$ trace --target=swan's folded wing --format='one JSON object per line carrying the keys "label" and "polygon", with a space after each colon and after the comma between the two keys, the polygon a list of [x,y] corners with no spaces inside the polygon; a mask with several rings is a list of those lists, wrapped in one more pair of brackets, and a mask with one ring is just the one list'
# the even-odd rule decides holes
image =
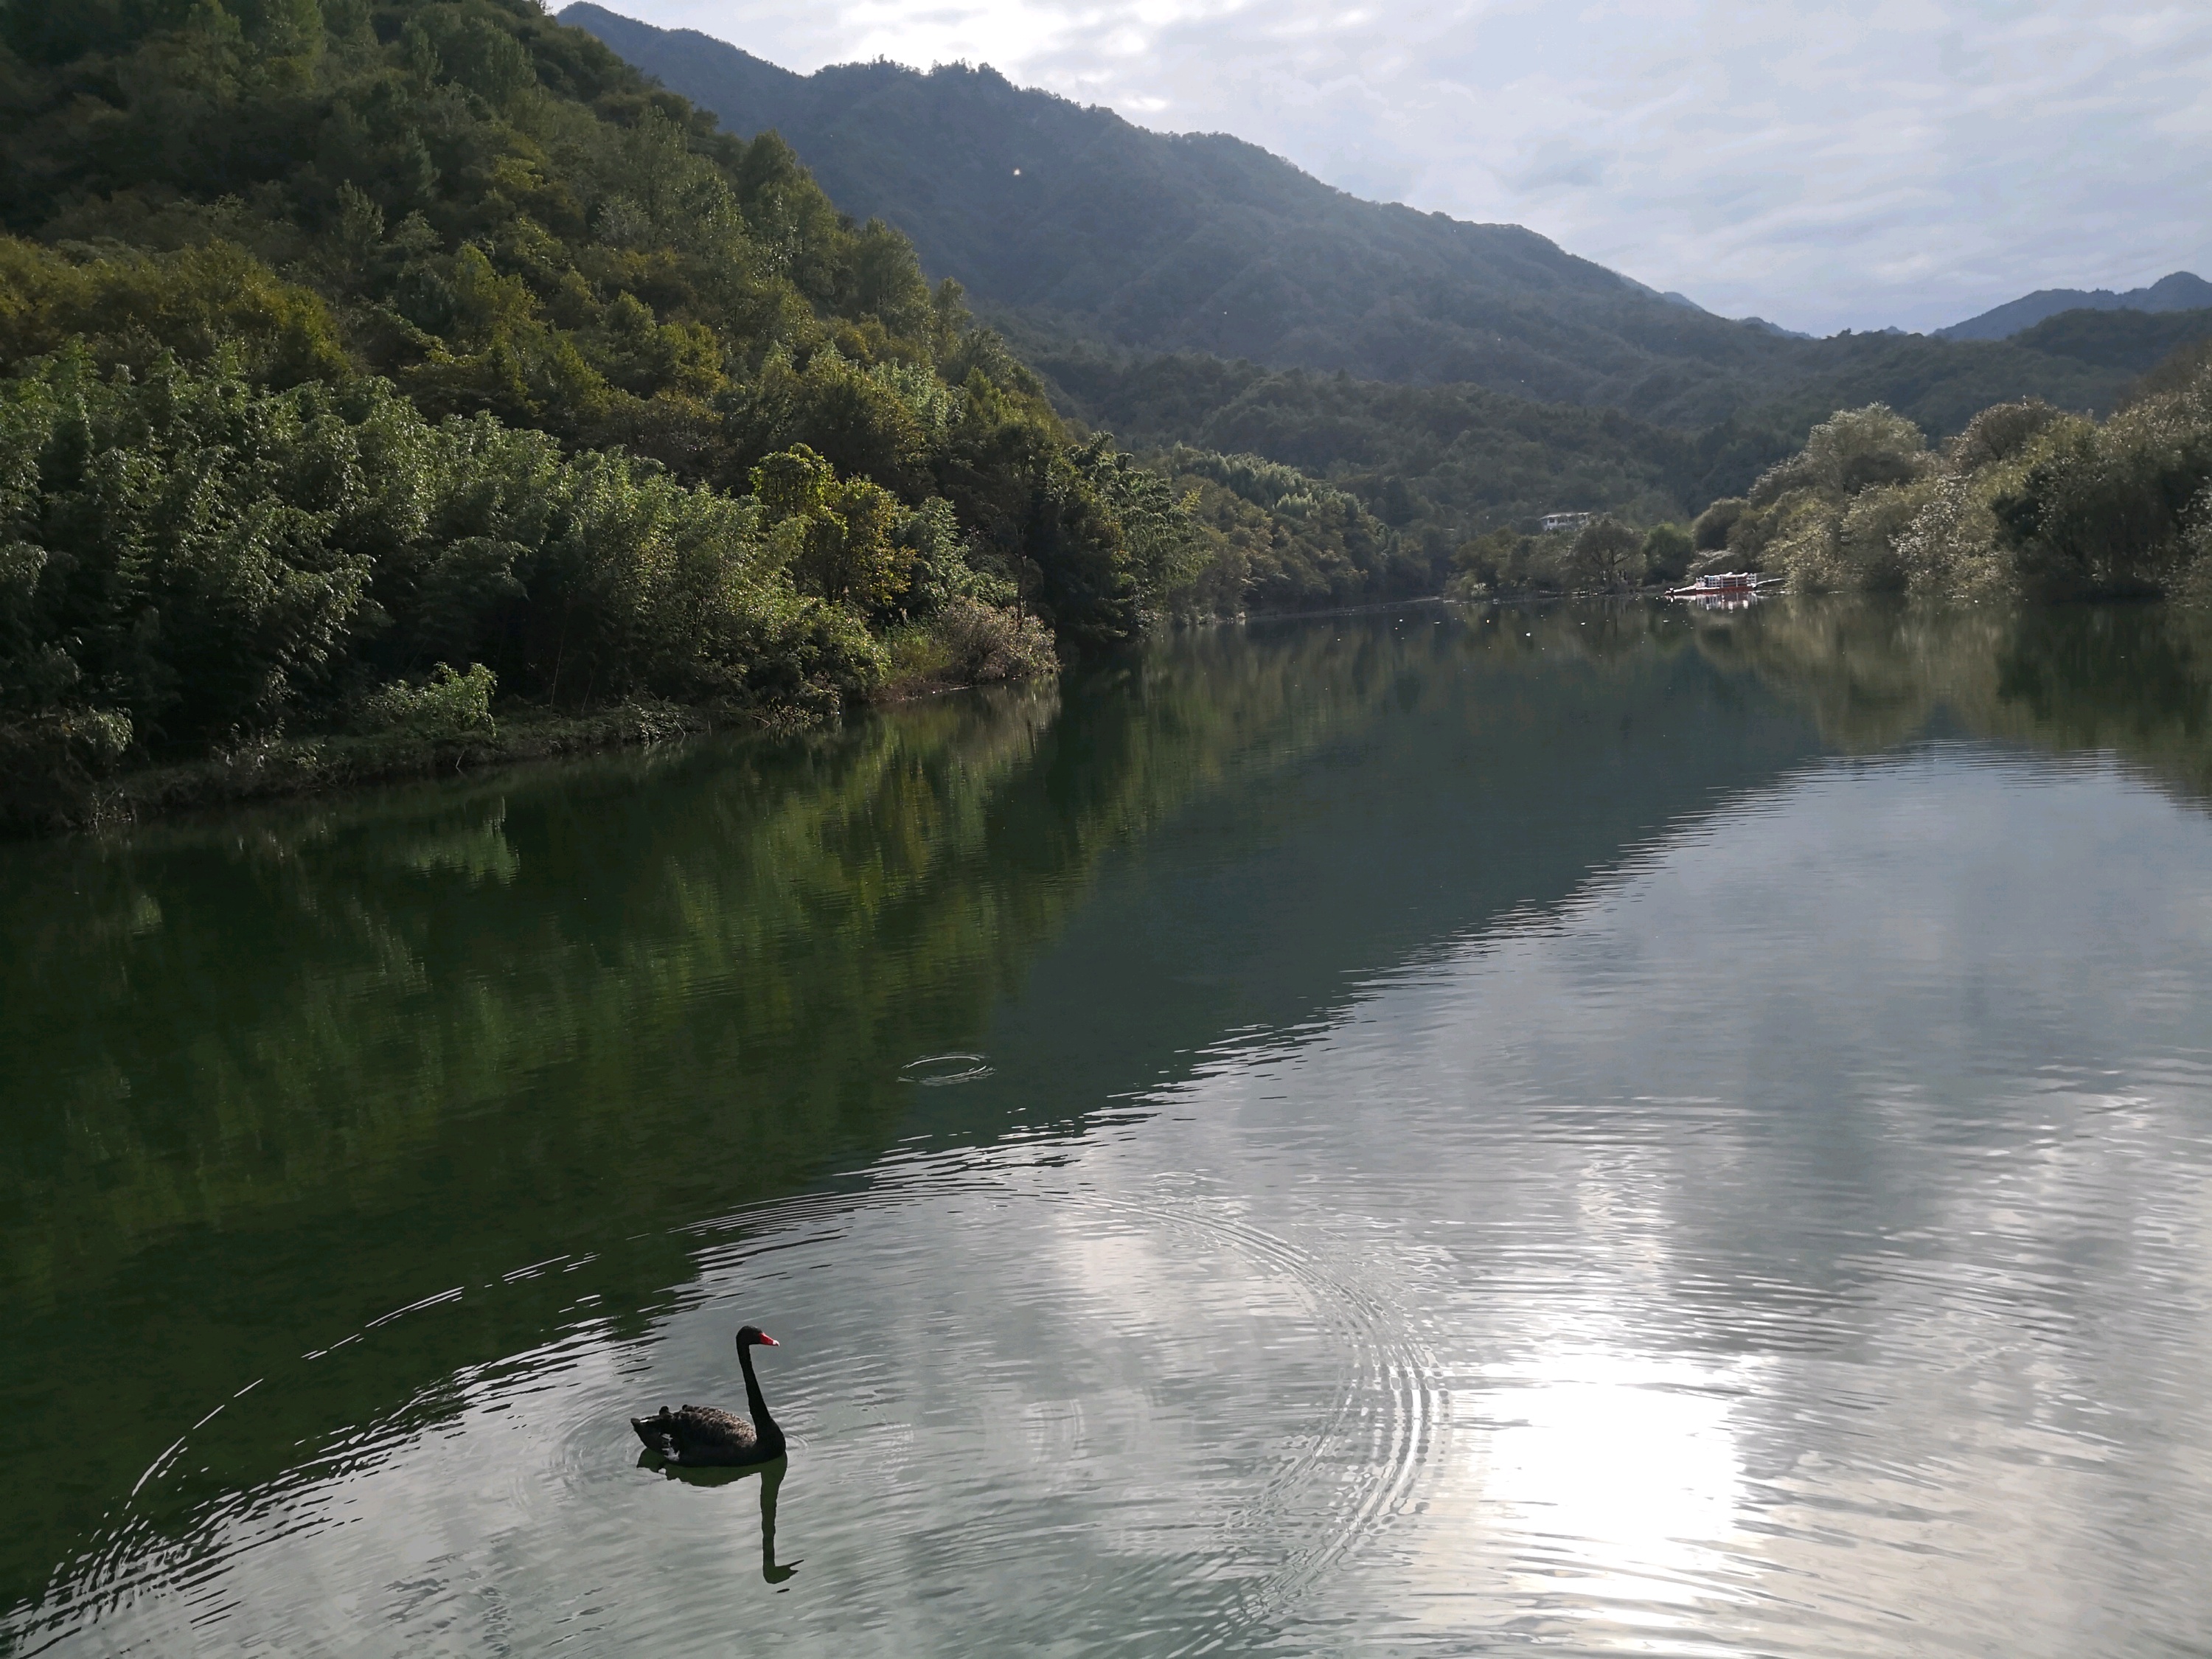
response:
{"label": "swan's folded wing", "polygon": [[672,1426],[678,1444],[686,1449],[745,1449],[754,1446],[757,1436],[751,1422],[718,1408],[688,1406],[672,1415]]}

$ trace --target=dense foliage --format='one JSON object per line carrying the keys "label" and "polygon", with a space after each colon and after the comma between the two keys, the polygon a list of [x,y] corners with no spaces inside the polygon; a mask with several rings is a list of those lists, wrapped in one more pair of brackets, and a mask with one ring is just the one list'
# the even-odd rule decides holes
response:
{"label": "dense foliage", "polygon": [[[196,373],[166,357],[144,379],[103,378],[82,347],[42,361],[0,390],[0,439],[11,461],[3,501],[14,537],[0,568],[0,659],[23,709],[87,709],[102,719],[106,747],[184,748],[276,726],[295,712],[374,711],[382,682],[428,672],[435,663],[485,665],[503,688],[539,699],[836,697],[867,684],[877,665],[864,614],[805,565],[831,516],[813,503],[765,502],[680,483],[665,469],[617,451],[564,455],[554,439],[479,415],[431,423],[380,378],[263,391],[222,368]],[[868,535],[886,552],[927,522],[879,492],[881,523],[849,510],[842,523],[848,544]]]}
{"label": "dense foliage", "polygon": [[739,140],[526,0],[117,0],[63,8],[12,0],[0,22],[0,723],[15,741],[93,755],[174,752],[302,724],[370,721],[412,705],[439,664],[492,674],[501,692],[570,705],[626,696],[831,705],[878,682],[893,637],[946,672],[1028,672],[1051,660],[1035,618],[1079,647],[1127,639],[1198,576],[1206,546],[1185,497],[1102,441],[1077,441],[997,337],[972,325],[955,284],[930,288],[899,234],[842,217],[779,139]]}
{"label": "dense foliage", "polygon": [[1689,530],[1668,520],[1642,530],[1603,514],[1572,531],[1532,534],[1502,526],[1462,545],[1454,555],[1455,573],[1447,591],[1455,597],[1616,592],[1678,580],[1688,571],[1694,554]]}
{"label": "dense foliage", "polygon": [[[1701,504],[1744,493],[1765,470],[1796,452],[1812,427],[1844,402],[1887,401],[1939,435],[1957,433],[1988,403],[2017,398],[2021,378],[1997,363],[1989,374],[1916,379],[1920,343],[1859,336],[1845,368],[1806,385],[1786,402],[1749,410],[1692,434],[1605,409],[1534,402],[1467,385],[1396,385],[1184,354],[1152,356],[1056,346],[1040,332],[1018,336],[1024,359],[1044,374],[1055,400],[1074,417],[1140,445],[1196,444],[1291,465],[1350,495],[1393,529],[1433,587],[1468,541],[1502,529],[1534,538],[1519,566],[1545,571],[1530,586],[1574,586],[1577,574],[1534,536],[1538,519],[1554,511],[1594,511],[1645,526],[1687,517]],[[2045,378],[2113,403],[2148,363],[2212,318],[2083,313],[2054,319],[2035,331],[2063,346],[2084,379]],[[1513,562],[1495,550],[1474,556],[1495,585]],[[1653,575],[1674,574],[1662,557],[1651,566]]]}
{"label": "dense foliage", "polygon": [[1932,449],[1917,424],[1879,404],[1838,413],[1815,428],[1802,451],[1766,471],[1743,497],[1716,502],[1698,522],[1698,544],[1720,548],[1706,557],[1785,574],[1797,588],[1887,591],[1978,599],[2020,593],[2046,597],[2181,596],[2212,599],[2212,368],[2202,349],[2186,348],[2168,368],[2145,378],[2141,396],[2103,423],[2029,399],[1985,408],[1948,442]]}
{"label": "dense foliage", "polygon": [[[1141,358],[1025,349],[1075,416],[1141,446],[1193,445],[1298,469],[1312,479],[1306,488],[1343,496],[1392,532],[1395,546],[1386,561],[1350,550],[1352,563],[1379,571],[1380,591],[1435,591],[1450,568],[1455,550],[1483,530],[1501,526],[1533,530],[1541,514],[1559,509],[1610,509],[1644,523],[1680,516],[1708,473],[1745,481],[1788,449],[1779,434],[1760,441],[1725,428],[1702,442],[1609,410],[1533,403],[1468,386],[1406,386],[1259,368],[1191,354]],[[1290,586],[1314,586],[1314,578],[1297,576]]]}
{"label": "dense foliage", "polygon": [[1203,571],[1182,597],[1185,606],[1204,614],[1227,615],[1244,611],[1283,611],[1431,592],[1433,574],[1405,539],[1372,516],[1357,498],[1291,467],[1249,453],[1227,455],[1179,445],[1155,461],[1178,489],[1190,492],[1208,555]]}

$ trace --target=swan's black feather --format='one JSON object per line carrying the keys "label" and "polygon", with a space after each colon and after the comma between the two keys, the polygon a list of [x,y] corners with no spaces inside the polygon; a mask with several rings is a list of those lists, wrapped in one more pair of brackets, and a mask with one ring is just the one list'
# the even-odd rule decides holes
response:
{"label": "swan's black feather", "polygon": [[631,1425],[645,1445],[677,1463],[696,1466],[739,1465],[768,1461],[781,1454],[781,1443],[768,1448],[750,1421],[720,1409],[685,1405],[678,1412],[665,1407],[656,1415],[630,1419]]}

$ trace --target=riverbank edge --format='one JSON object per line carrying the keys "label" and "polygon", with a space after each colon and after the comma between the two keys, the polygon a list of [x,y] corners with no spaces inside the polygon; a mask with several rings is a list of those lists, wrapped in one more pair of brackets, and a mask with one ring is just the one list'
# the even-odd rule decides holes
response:
{"label": "riverbank edge", "polygon": [[27,840],[116,830],[159,817],[283,799],[336,793],[392,782],[678,741],[715,732],[774,734],[808,730],[870,708],[898,705],[975,688],[975,684],[930,670],[884,682],[850,705],[684,705],[656,700],[633,700],[607,708],[569,714],[526,707],[501,711],[491,729],[439,736],[401,730],[367,735],[333,733],[266,739],[191,761],[142,765],[101,776],[66,764],[40,779],[9,779],[0,788],[0,839]]}
{"label": "riverbank edge", "polygon": [[400,731],[368,735],[333,734],[268,738],[195,760],[139,766],[101,776],[65,765],[40,778],[11,780],[0,796],[0,835],[22,839],[108,831],[162,817],[289,797],[328,793],[388,782],[678,739],[715,730],[799,728],[814,720],[799,710],[710,709],[653,702],[634,702],[575,714],[526,708],[502,712],[490,730],[440,735]]}

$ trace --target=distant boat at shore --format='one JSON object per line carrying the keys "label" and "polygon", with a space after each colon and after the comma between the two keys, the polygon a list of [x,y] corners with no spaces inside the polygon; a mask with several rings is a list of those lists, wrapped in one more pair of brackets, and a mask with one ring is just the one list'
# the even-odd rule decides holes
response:
{"label": "distant boat at shore", "polygon": [[1782,584],[1782,577],[1758,573],[1729,572],[1703,574],[1686,586],[1668,590],[1666,596],[1671,599],[1682,599],[1714,604],[1747,604]]}

